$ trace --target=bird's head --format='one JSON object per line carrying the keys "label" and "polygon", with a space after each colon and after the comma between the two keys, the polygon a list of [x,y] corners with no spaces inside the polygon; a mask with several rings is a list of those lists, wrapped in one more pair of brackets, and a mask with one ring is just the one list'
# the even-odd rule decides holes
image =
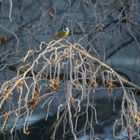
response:
{"label": "bird's head", "polygon": [[63,28],[64,33],[65,32],[69,32],[69,28],[68,27],[64,27],[66,28]]}

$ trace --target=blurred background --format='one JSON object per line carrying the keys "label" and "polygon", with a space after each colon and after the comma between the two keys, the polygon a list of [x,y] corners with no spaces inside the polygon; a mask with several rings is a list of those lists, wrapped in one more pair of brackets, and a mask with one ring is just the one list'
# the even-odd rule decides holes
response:
{"label": "blurred background", "polygon": [[[18,67],[23,66],[22,58],[26,55],[29,50],[39,50],[39,46],[41,42],[49,43],[50,41],[54,40],[55,35],[64,27],[68,27],[70,31],[70,35],[65,39],[72,43],[78,43],[82,45],[88,53],[109,65],[123,77],[139,86],[140,84],[140,11],[140,4],[139,0],[63,0],[37,0],[39,1],[31,0],[11,0],[7,1],[3,0],[0,3],[0,76],[0,86],[2,86],[4,82],[16,76]],[[115,140],[127,137],[122,134],[122,137],[115,137],[112,133],[112,128],[115,121],[120,115],[121,92],[114,92],[110,98],[105,90],[103,94],[98,94],[92,103],[96,106],[99,116],[99,123],[94,125],[94,139],[109,140]],[[14,135],[5,135],[6,139],[17,139],[24,140],[39,139],[41,140],[50,139],[51,131],[50,129],[56,117],[55,111],[51,112],[47,123],[44,121],[45,115],[45,107],[43,111],[39,109],[35,112],[30,120],[33,125],[30,126],[30,134],[28,135],[23,134],[20,130],[14,132]],[[86,131],[87,135],[82,132],[77,134],[80,140],[80,137],[85,136],[83,139],[92,139],[88,134],[92,132],[88,129]],[[59,134],[64,130],[60,127],[59,131],[57,132],[56,139],[60,140],[63,137]],[[79,130],[84,126],[80,125],[86,120],[83,118],[79,120]],[[72,136],[69,133],[65,139],[73,140]],[[9,120],[9,125],[11,121]],[[118,125],[118,129],[120,129]],[[84,102],[83,107],[84,109]]]}

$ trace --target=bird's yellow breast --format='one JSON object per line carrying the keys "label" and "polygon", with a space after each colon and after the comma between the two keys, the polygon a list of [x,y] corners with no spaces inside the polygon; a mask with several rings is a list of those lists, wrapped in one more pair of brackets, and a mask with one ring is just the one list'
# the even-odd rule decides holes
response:
{"label": "bird's yellow breast", "polygon": [[63,32],[58,32],[55,38],[55,39],[59,39],[67,37],[69,35],[69,31],[61,31]]}

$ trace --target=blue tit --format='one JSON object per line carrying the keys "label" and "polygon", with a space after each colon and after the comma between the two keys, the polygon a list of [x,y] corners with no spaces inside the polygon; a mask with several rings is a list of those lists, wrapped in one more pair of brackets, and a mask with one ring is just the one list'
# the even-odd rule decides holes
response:
{"label": "blue tit", "polygon": [[66,27],[61,30],[63,31],[58,32],[55,37],[56,40],[63,38],[66,38],[69,34],[70,32],[68,28]]}

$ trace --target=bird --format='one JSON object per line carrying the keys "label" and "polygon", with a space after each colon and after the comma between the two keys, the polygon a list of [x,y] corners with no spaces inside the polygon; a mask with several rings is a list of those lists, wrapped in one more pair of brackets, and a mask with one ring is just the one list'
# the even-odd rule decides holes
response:
{"label": "bird", "polygon": [[56,34],[55,39],[56,40],[62,39],[66,38],[69,34],[70,32],[68,27],[66,27],[61,30],[63,31],[60,31]]}

